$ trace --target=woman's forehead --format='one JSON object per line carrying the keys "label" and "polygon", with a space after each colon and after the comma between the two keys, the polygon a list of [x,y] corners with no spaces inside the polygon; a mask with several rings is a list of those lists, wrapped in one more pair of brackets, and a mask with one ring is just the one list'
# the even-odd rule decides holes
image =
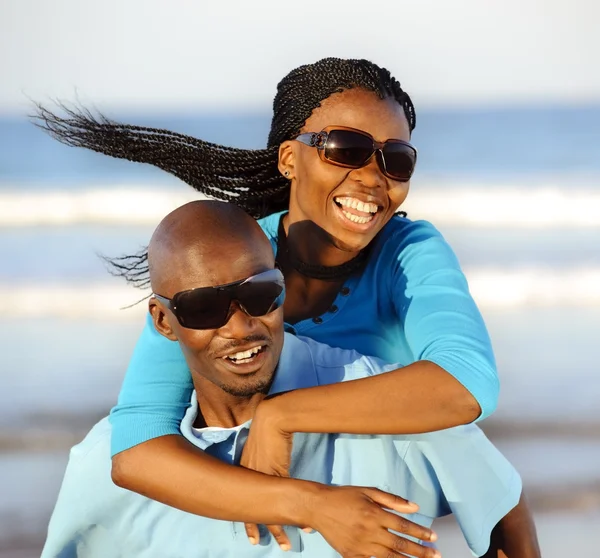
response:
{"label": "woman's forehead", "polygon": [[410,139],[410,129],[402,106],[393,98],[382,99],[375,93],[358,88],[354,88],[339,93],[335,93],[323,101],[320,107],[314,110],[303,128],[302,132],[317,132],[328,126],[344,126],[359,129],[370,133],[376,140],[383,141],[392,138],[406,140]]}

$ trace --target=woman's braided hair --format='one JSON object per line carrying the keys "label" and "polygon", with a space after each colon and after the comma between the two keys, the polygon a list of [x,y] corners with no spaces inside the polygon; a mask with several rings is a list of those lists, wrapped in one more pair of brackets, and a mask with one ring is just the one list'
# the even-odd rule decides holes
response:
{"label": "woman's braided hair", "polygon": [[[302,66],[291,71],[278,85],[273,104],[273,118],[266,148],[255,150],[227,147],[166,130],[118,123],[84,109],[71,109],[61,104],[65,116],[60,116],[38,104],[35,123],[57,140],[71,146],[84,147],[113,157],[151,164],[176,176],[200,192],[212,198],[235,203],[257,219],[288,208],[289,200],[289,181],[280,174],[278,168],[278,152],[280,144],[299,135],[306,121],[320,104],[334,93],[357,87],[376,93],[380,98],[393,98],[403,107],[411,132],[415,126],[416,120],[414,107],[410,98],[390,72],[367,60],[326,58],[315,63]],[[146,251],[134,255],[117,258],[106,258],[110,271],[138,287],[146,287],[148,283]]]}

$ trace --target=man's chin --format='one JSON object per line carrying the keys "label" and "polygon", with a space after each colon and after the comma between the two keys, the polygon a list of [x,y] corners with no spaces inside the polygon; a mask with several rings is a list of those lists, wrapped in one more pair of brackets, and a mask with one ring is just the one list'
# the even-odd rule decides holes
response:
{"label": "man's chin", "polygon": [[226,393],[233,396],[242,398],[254,396],[258,394],[267,395],[269,391],[272,381],[272,376],[268,378],[264,377],[253,377],[251,376],[244,378],[244,381],[233,384],[222,384],[221,387]]}
{"label": "man's chin", "polygon": [[256,357],[260,357],[259,362],[245,363],[240,365],[232,362],[223,362],[219,364],[228,372],[222,376],[221,388],[226,392],[237,397],[250,397],[257,394],[268,394],[271,385],[275,374],[276,364],[273,360],[271,351],[265,352]]}

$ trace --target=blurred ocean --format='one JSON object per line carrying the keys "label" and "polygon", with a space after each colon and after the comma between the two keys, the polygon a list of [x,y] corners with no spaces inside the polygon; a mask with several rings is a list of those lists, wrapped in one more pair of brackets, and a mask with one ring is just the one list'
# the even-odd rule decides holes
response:
{"label": "blurred ocean", "polygon": [[[556,107],[420,111],[413,141],[419,150],[419,164],[405,208],[411,217],[429,219],[440,228],[459,256],[494,341],[502,385],[500,410],[483,426],[521,471],[537,509],[600,510],[600,363],[595,349],[600,345],[600,105],[574,108]],[[155,225],[169,210],[196,196],[193,190],[161,171],[61,145],[38,130],[23,117],[0,118],[0,290],[3,294],[0,318],[0,526],[0,547],[42,537],[61,479],[68,447],[114,404],[127,362],[142,325],[144,303],[127,310],[120,309],[145,296],[108,275],[96,254],[116,255],[131,252],[146,244]],[[237,147],[263,147],[270,125],[268,114],[126,114],[112,111],[107,115],[121,121],[162,127]]]}

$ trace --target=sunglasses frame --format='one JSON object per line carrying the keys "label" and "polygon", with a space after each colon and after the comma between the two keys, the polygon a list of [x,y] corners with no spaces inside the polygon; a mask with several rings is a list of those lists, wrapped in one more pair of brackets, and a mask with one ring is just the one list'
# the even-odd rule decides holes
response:
{"label": "sunglasses frame", "polygon": [[[273,268],[238,281],[221,285],[194,288],[178,292],[172,298],[168,298],[153,292],[152,296],[170,309],[173,313],[181,326],[190,329],[216,329],[226,324],[231,314],[231,304],[235,301],[242,311],[251,317],[260,317],[268,314],[282,306],[285,299],[286,290],[285,289],[284,276],[279,268]],[[203,328],[193,328],[184,324],[178,312],[177,302],[182,296],[194,291],[204,290],[207,291],[231,291],[259,277],[268,274],[273,274],[274,278],[271,282],[279,284],[282,288],[281,292],[274,300],[271,306],[271,310],[260,316],[253,316],[238,299],[230,298],[227,315],[223,324],[215,328],[211,327]],[[275,309],[273,306],[276,301],[281,298],[280,304]]]}
{"label": "sunglasses frame", "polygon": [[[378,142],[367,132],[354,128],[342,126],[327,126],[320,132],[308,132],[299,135],[294,139],[310,147],[316,148],[322,161],[340,167],[356,169],[366,166],[376,153],[379,166],[383,174],[392,180],[400,182],[406,182],[410,181],[417,163],[417,150],[411,143],[398,139],[389,139],[383,142]],[[359,166],[346,164],[331,160],[326,157],[325,152],[330,132],[338,130],[353,132],[368,138],[372,141],[373,147],[373,151],[365,161]],[[390,174],[387,170],[383,148],[390,143],[400,144],[408,147],[414,154],[414,164],[409,176],[406,178],[399,178]]]}

